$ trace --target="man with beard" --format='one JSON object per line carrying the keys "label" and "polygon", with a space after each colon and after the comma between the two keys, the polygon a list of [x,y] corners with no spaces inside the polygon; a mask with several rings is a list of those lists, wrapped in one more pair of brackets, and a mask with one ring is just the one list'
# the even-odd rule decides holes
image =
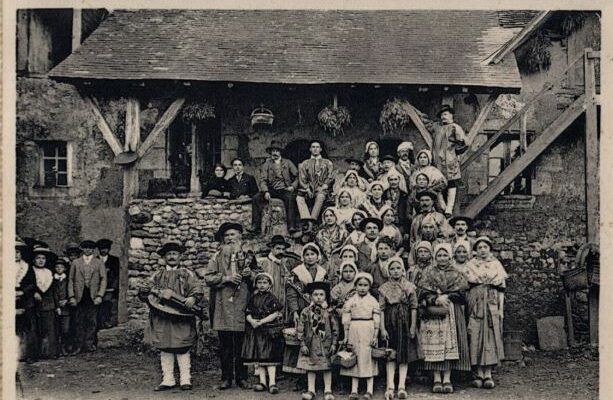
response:
{"label": "man with beard", "polygon": [[288,231],[292,233],[299,231],[296,224],[297,218],[296,191],[298,185],[298,171],[295,165],[289,160],[281,157],[281,147],[278,141],[273,140],[270,146],[266,149],[270,156],[261,167],[259,184],[260,192],[252,198],[252,225],[250,232],[256,234],[261,233],[262,210],[267,203],[273,198],[281,199],[285,205]]}
{"label": "man with beard", "polygon": [[219,388],[223,390],[230,388],[233,380],[240,388],[248,388],[247,372],[241,357],[242,346],[245,328],[246,306],[252,287],[252,279],[257,271],[253,270],[256,266],[255,262],[247,260],[247,252],[243,249],[242,238],[243,227],[240,223],[226,222],[219,227],[214,239],[222,243],[218,252],[214,254],[210,260],[204,279],[206,284],[210,288],[211,318],[211,328],[218,332],[220,343],[221,378],[222,382]]}

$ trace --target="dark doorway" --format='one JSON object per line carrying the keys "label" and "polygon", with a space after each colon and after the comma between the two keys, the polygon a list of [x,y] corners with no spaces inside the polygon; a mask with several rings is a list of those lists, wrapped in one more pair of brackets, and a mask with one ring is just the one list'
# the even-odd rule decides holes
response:
{"label": "dark doorway", "polygon": [[[311,140],[303,139],[298,139],[291,142],[286,145],[284,151],[282,152],[282,156],[292,161],[296,166],[303,161],[310,158],[310,153],[309,149]],[[322,158],[328,158],[326,148],[324,143],[320,142],[322,146]]]}
{"label": "dark doorway", "polygon": [[397,148],[403,140],[396,138],[381,138],[376,141],[379,145],[380,153],[380,158],[381,158],[387,155],[391,155],[397,158]]}

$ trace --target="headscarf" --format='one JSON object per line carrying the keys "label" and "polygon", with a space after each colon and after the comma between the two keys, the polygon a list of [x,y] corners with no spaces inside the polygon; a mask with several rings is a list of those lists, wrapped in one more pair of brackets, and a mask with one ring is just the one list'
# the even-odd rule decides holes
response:
{"label": "headscarf", "polygon": [[[348,266],[352,268],[356,274],[356,277],[359,271],[355,263],[351,261],[343,261],[340,267],[340,273],[342,274],[345,268],[346,267]],[[355,281],[355,276],[354,279]]]}
{"label": "headscarf", "polygon": [[[418,160],[420,155],[423,153],[428,157],[429,163],[428,165],[432,165],[433,160],[433,156],[431,151],[427,149],[423,149],[419,151],[416,156],[416,160],[417,160]],[[422,167],[421,166],[418,161],[416,161],[417,165],[420,167]]]}
{"label": "headscarf", "polygon": [[387,264],[387,269],[389,273],[389,269],[393,262],[394,263],[399,263],[403,269],[404,270],[406,270],[404,263],[404,262],[401,257],[396,256],[392,256],[394,257],[389,258]]}
{"label": "headscarf", "polygon": [[369,283],[370,286],[372,286],[373,282],[373,278],[371,274],[366,272],[358,272],[356,275],[355,281],[353,282],[357,283],[359,279],[366,279]]}
{"label": "headscarf", "polygon": [[340,248],[339,256],[343,257],[342,256],[343,253],[348,250],[349,251],[353,252],[357,259],[358,253],[359,255],[358,249],[354,246],[350,244],[348,244]]}
{"label": "headscarf", "polygon": [[372,182],[371,182],[368,188],[368,195],[371,196],[372,196],[372,191],[373,187],[378,185],[379,186],[383,189],[381,190],[385,190],[386,186],[382,181],[377,180]]}
{"label": "headscarf", "polygon": [[438,243],[434,248],[434,253],[433,255],[436,259],[436,255],[441,251],[446,251],[451,258],[453,254],[451,244],[447,243]]}
{"label": "headscarf", "polygon": [[372,144],[376,145],[379,150],[379,144],[375,141],[370,141],[366,143],[365,148],[365,158],[369,158],[370,157],[369,152],[369,148]]}
{"label": "headscarf", "polygon": [[486,236],[482,235],[476,239],[473,245],[473,249],[476,249],[477,245],[481,242],[483,242],[487,243],[491,251],[492,247],[492,242],[490,238]]}
{"label": "headscarf", "polygon": [[333,207],[327,207],[322,213],[322,218],[328,211],[332,212],[335,217],[336,221],[335,224],[337,224],[339,218],[335,208]]}
{"label": "headscarf", "polygon": [[420,237],[423,236],[422,227],[425,225],[433,225],[434,227],[434,237],[436,238],[440,232],[440,228],[441,228],[434,217],[431,213],[425,216],[422,220],[418,228]]}
{"label": "headscarf", "polygon": [[266,272],[261,272],[257,273],[253,281],[255,284],[259,278],[263,276],[264,277],[268,278],[271,284],[271,289],[274,284],[274,280],[271,274],[270,274]]}
{"label": "headscarf", "polygon": [[462,240],[458,240],[453,246],[453,253],[454,255],[456,251],[459,247],[463,247],[469,252],[471,251],[471,247],[470,242],[464,239],[460,239]]}
{"label": "headscarf", "polygon": [[358,172],[354,170],[348,170],[345,174],[343,178],[341,183],[341,187],[345,187],[347,185],[347,181],[350,176],[354,176],[357,182],[356,187],[365,192],[366,188],[361,185],[363,183],[360,179]]}
{"label": "headscarf", "polygon": [[427,249],[432,255],[433,251],[432,245],[430,242],[426,241],[421,241],[416,245],[415,250],[416,253],[420,248],[424,248]]}
{"label": "headscarf", "polygon": [[405,192],[407,192],[407,186],[406,181],[404,177],[396,168],[393,167],[383,175],[380,179],[384,179],[385,187],[384,185],[384,190],[385,190],[390,187],[388,179],[391,176],[397,176],[399,179],[399,189]]}
{"label": "headscarf", "polygon": [[402,151],[406,151],[413,150],[414,148],[412,142],[408,141],[403,141],[397,148],[397,153],[401,152]]}
{"label": "headscarf", "polygon": [[319,247],[315,243],[311,242],[309,242],[303,246],[301,256],[303,261],[304,259],[304,255],[306,251],[306,250],[310,249],[314,251],[318,254],[318,258],[317,260],[318,264],[321,260],[322,253]]}
{"label": "headscarf", "polygon": [[347,193],[348,194],[350,198],[350,202],[348,206],[348,207],[352,207],[353,194],[352,193],[349,189],[342,187],[339,191],[338,195],[337,196],[337,207],[340,207],[340,198],[343,193]]}

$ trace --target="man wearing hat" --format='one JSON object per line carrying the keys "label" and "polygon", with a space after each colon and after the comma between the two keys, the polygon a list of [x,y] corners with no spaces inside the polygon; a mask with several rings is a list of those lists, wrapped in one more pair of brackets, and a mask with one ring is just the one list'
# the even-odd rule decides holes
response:
{"label": "man wearing hat", "polygon": [[450,105],[444,105],[437,114],[441,121],[433,125],[433,163],[444,175],[448,181],[448,186],[445,213],[448,217],[452,215],[455,202],[458,182],[461,178],[460,163],[458,156],[463,153],[468,149],[466,134],[460,126],[454,122],[454,117],[455,111]]}
{"label": "man wearing hat", "polygon": [[106,292],[107,282],[106,268],[102,260],[93,255],[97,244],[91,240],[84,240],[80,245],[83,255],[71,263],[68,286],[68,294],[70,305],[75,307],[75,346],[74,353],[94,351],[96,347],[98,326],[97,321],[98,306],[102,303],[102,299]]}
{"label": "man wearing hat", "polygon": [[118,257],[109,254],[113,242],[109,239],[103,238],[96,242],[99,253],[99,257],[105,264],[107,275],[107,288],[101,306],[100,304],[98,324],[101,329],[106,328],[110,328],[116,325],[116,311],[119,286],[120,263]]}
{"label": "man wearing hat", "polygon": [[[192,271],[180,265],[181,255],[186,249],[179,243],[173,242],[166,242],[157,252],[163,259],[164,265],[151,276],[149,285],[139,290],[139,298],[147,299],[150,306],[150,320],[152,345],[160,350],[160,360],[163,378],[161,384],[156,387],[154,391],[164,391],[174,388],[176,384],[174,373],[175,358],[179,367],[180,383],[181,390],[192,390],[190,349],[197,341],[196,318],[192,313],[187,311],[200,302],[204,294],[203,288]],[[184,309],[180,309],[165,304],[171,299],[178,299],[183,303]]]}
{"label": "man wearing hat", "polygon": [[[271,290],[271,292],[280,303],[284,305],[286,304],[285,297],[285,291],[286,281],[290,273],[286,264],[287,260],[285,252],[291,245],[280,235],[274,235],[266,246],[270,249],[270,251],[267,257],[261,257],[257,259],[258,266],[265,272],[271,275],[273,279],[273,284]],[[284,312],[284,316],[287,317],[287,316]]]}
{"label": "man wearing hat", "polygon": [[437,198],[437,194],[431,191],[424,191],[417,193],[416,197],[419,202],[420,211],[413,218],[411,222],[411,230],[410,243],[413,244],[421,240],[419,232],[423,220],[427,217],[432,218],[435,222],[441,233],[448,233],[450,229],[448,226],[445,216],[439,212],[435,210],[434,205]]}
{"label": "man wearing hat", "polygon": [[399,188],[403,191],[408,193],[407,184],[404,176],[400,173],[396,167],[396,158],[391,155],[386,155],[381,159],[382,165],[382,173],[379,180],[385,184],[384,190],[386,190],[390,187],[389,180],[390,177],[398,177],[399,183]]}
{"label": "man wearing hat", "polygon": [[[319,215],[326,199],[333,186],[335,175],[334,170],[334,166],[331,161],[322,157],[322,146],[321,142],[316,140],[311,142],[309,150],[311,155],[310,158],[302,162],[298,167],[299,173],[299,188],[297,198],[297,204],[299,213],[301,219],[311,219],[318,220]],[[313,205],[310,211],[308,203]]]}
{"label": "man wearing hat", "polygon": [[273,140],[270,145],[266,150],[270,156],[260,168],[259,181],[259,193],[252,198],[252,227],[250,231],[258,235],[261,231],[262,211],[265,205],[273,198],[281,199],[285,206],[287,222],[287,226],[290,233],[298,232],[297,224],[296,190],[298,186],[298,170],[292,161],[281,157],[281,147],[278,141]]}
{"label": "man wearing hat", "polygon": [[413,172],[414,162],[415,164],[414,148],[412,142],[408,141],[403,141],[397,148],[398,160],[396,164],[396,168],[402,175],[405,179],[405,182],[409,182],[410,177]]}
{"label": "man wearing hat", "polygon": [[461,241],[465,241],[469,242],[470,246],[468,257],[472,259],[472,247],[474,246],[475,238],[468,236],[467,232],[472,231],[473,219],[467,216],[462,215],[460,216],[455,216],[449,220],[449,224],[453,229],[454,233],[451,238],[451,243],[453,247],[457,242]]}
{"label": "man wearing hat", "polygon": [[359,226],[360,231],[364,232],[364,237],[362,241],[357,244],[358,256],[357,264],[359,271],[365,271],[372,263],[376,261],[377,255],[377,250],[376,248],[379,236],[379,233],[383,226],[382,221],[377,218],[368,217],[362,220]]}
{"label": "man wearing hat", "polygon": [[222,373],[220,390],[230,389],[233,379],[240,388],[248,388],[247,372],[241,357],[242,345],[245,328],[246,308],[248,298],[252,288],[252,279],[255,275],[255,271],[246,262],[246,252],[243,247],[242,238],[243,227],[240,223],[226,222],[219,227],[214,239],[222,243],[218,252],[211,257],[204,279],[206,284],[210,289],[211,317],[211,328],[218,332],[220,343],[220,357]]}
{"label": "man wearing hat", "polygon": [[80,257],[81,255],[81,249],[78,244],[73,242],[70,242],[66,244],[64,251],[65,256],[68,257],[71,262]]}

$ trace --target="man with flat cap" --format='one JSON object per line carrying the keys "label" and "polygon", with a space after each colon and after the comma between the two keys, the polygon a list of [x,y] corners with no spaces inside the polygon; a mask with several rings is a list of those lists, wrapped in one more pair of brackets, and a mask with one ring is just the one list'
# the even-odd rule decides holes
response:
{"label": "man with flat cap", "polygon": [[91,240],[84,240],[80,245],[82,252],[82,256],[72,261],[69,275],[68,294],[70,305],[75,307],[75,348],[74,353],[95,351],[96,347],[98,326],[97,321],[98,308],[106,292],[107,280],[106,268],[102,260],[93,255],[97,244]]}
{"label": "man with flat cap", "polygon": [[71,262],[80,257],[81,255],[81,249],[78,244],[73,242],[70,242],[66,244],[64,251],[65,256],[68,257]]}
{"label": "man with flat cap", "polygon": [[379,233],[383,226],[381,219],[371,217],[367,217],[360,222],[359,228],[364,234],[363,240],[357,244],[358,254],[357,266],[359,271],[365,271],[372,263],[376,261],[377,253],[376,247],[379,239]]}
{"label": "man with flat cap", "polygon": [[249,258],[249,252],[243,248],[242,237],[243,225],[233,222],[224,222],[218,229],[215,235],[215,240],[221,243],[220,250],[211,257],[204,279],[206,284],[210,288],[211,320],[211,328],[218,332],[220,342],[221,380],[220,390],[230,389],[233,380],[240,388],[248,388],[247,375],[247,370],[241,357],[242,346],[245,327],[245,311],[249,295],[252,289],[252,280],[255,275],[255,257]]}
{"label": "man with flat cap", "polygon": [[105,264],[107,275],[107,288],[101,305],[100,305],[98,322],[100,329],[110,328],[116,325],[116,311],[119,288],[119,283],[120,265],[119,258],[109,253],[113,242],[109,239],[103,238],[96,242],[99,253],[99,257]]}
{"label": "man with flat cap", "polygon": [[162,372],[162,382],[153,390],[158,391],[170,390],[176,386],[174,371],[176,359],[179,369],[180,390],[192,390],[190,349],[197,341],[196,320],[192,308],[201,301],[204,293],[203,288],[192,271],[180,265],[181,256],[185,249],[179,242],[166,242],[157,252],[162,258],[163,265],[152,275],[146,285],[139,290],[139,298],[148,302],[150,307],[150,324],[152,345],[160,350],[160,360]]}
{"label": "man with flat cap", "polygon": [[273,140],[270,145],[266,150],[270,155],[261,167],[259,174],[259,193],[252,198],[252,223],[251,232],[257,234],[261,232],[262,211],[265,205],[273,198],[281,199],[285,205],[288,232],[293,233],[298,231],[297,224],[297,219],[296,190],[298,186],[298,170],[292,161],[281,157],[281,147],[278,141]]}
{"label": "man with flat cap", "polygon": [[417,193],[416,197],[419,202],[419,206],[420,208],[418,212],[413,218],[411,222],[411,233],[410,240],[411,246],[421,240],[420,235],[420,230],[423,220],[427,217],[432,218],[436,224],[439,232],[443,235],[448,235],[450,229],[448,226],[447,220],[443,214],[435,210],[434,205],[437,199],[437,194],[431,191],[424,191]]}

